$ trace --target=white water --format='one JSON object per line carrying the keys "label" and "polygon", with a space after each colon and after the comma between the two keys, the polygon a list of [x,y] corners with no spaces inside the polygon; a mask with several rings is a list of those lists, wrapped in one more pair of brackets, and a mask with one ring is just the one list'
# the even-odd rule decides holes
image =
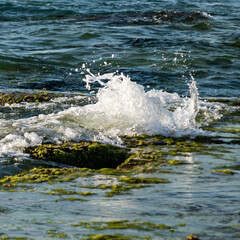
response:
{"label": "white water", "polygon": [[151,90],[146,92],[143,86],[131,81],[130,78],[122,74],[113,73],[95,76],[89,72],[84,80],[89,90],[92,83],[98,83],[102,86],[95,97],[99,100],[95,103],[82,106],[69,106],[68,110],[63,110],[57,113],[43,114],[33,117],[15,120],[2,120],[0,123],[0,135],[2,138],[0,141],[0,152],[3,154],[9,154],[27,146],[38,145],[45,141],[58,143],[71,140],[77,141],[84,140],[93,140],[102,141],[114,144],[121,144],[120,136],[125,135],[136,135],[145,134],[149,135],[160,134],[168,136],[178,136],[188,134],[192,135],[200,132],[194,121],[198,112],[198,94],[196,84],[194,78],[189,86],[190,90],[190,98],[182,98],[176,93],[168,93],[161,90]]}

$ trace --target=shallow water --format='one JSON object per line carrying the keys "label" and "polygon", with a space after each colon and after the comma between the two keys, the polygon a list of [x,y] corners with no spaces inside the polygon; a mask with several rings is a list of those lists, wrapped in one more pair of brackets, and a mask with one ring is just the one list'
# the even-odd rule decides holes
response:
{"label": "shallow water", "polygon": [[[240,83],[239,58],[240,54],[238,1],[225,2],[221,0],[209,1],[77,1],[28,1],[6,0],[0,2],[0,84],[1,92],[33,92],[41,90],[64,95],[42,103],[24,103],[0,106],[0,177],[11,175],[37,167],[60,166],[53,163],[33,160],[23,152],[23,148],[41,144],[42,142],[57,143],[73,141],[95,140],[125,147],[122,135],[163,135],[167,137],[187,136],[189,143],[196,135],[211,136],[214,141],[204,143],[202,147],[186,149],[185,153],[176,151],[177,145],[159,146],[143,146],[133,147],[132,151],[161,151],[167,153],[157,161],[161,165],[153,166],[154,171],[134,172],[138,176],[167,178],[171,183],[165,184],[153,184],[146,188],[134,189],[128,194],[105,197],[108,189],[86,188],[86,185],[93,185],[119,183],[118,176],[103,175],[99,173],[86,177],[81,177],[72,182],[31,184],[20,186],[12,191],[0,191],[0,236],[21,237],[28,239],[59,238],[82,239],[86,238],[93,239],[89,234],[121,234],[132,239],[184,239],[191,233],[202,239],[240,239],[239,222],[239,106],[232,103],[239,101]],[[67,199],[68,195],[45,195],[58,187],[74,191],[94,191],[96,195],[81,197],[72,194],[72,197],[88,200],[84,201]],[[103,225],[115,220],[128,220],[128,223],[145,222],[146,229],[139,229],[121,224],[121,229],[113,229],[108,226],[103,230],[97,229],[96,224]],[[184,161],[189,164],[171,165],[166,163],[166,159]],[[164,229],[153,227],[148,224],[164,224],[171,227]],[[229,169],[235,174],[227,174],[212,171]],[[88,222],[96,227],[88,227],[80,222]]]}

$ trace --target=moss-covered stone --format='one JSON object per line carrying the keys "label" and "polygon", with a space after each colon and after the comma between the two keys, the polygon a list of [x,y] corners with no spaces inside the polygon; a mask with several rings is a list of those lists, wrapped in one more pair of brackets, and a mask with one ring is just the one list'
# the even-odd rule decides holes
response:
{"label": "moss-covered stone", "polygon": [[42,91],[40,91],[38,92],[32,93],[20,92],[4,93],[0,93],[0,105],[11,104],[17,103],[16,104],[23,102],[45,102],[49,101],[53,98],[57,97],[61,97],[64,95],[60,94],[50,93]]}
{"label": "moss-covered stone", "polygon": [[41,159],[47,161],[51,161],[65,164],[83,168],[90,168],[94,169],[107,168],[115,168],[126,160],[128,156],[128,151],[129,150],[110,145],[102,144],[95,142],[81,142],[73,145],[69,144],[56,145],[46,144],[35,147],[29,147],[25,149],[25,152],[30,154],[31,158]]}

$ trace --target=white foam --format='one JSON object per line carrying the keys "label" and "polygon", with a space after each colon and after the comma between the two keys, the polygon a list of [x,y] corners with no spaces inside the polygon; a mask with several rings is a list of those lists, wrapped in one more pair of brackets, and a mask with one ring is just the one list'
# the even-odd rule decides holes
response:
{"label": "white foam", "polygon": [[43,139],[57,143],[72,140],[76,141],[83,140],[94,140],[106,142],[114,144],[121,144],[120,136],[125,135],[138,135],[143,134],[152,135],[157,134],[178,136],[185,134],[195,134],[201,131],[196,124],[195,119],[199,108],[197,87],[193,78],[190,87],[190,97],[182,98],[176,93],[168,93],[161,90],[151,90],[146,92],[143,86],[131,81],[130,77],[123,74],[110,73],[96,76],[89,71],[85,78],[86,86],[89,90],[92,83],[99,83],[101,87],[96,96],[98,100],[96,103],[90,104],[83,106],[71,106],[69,103],[69,109],[58,112],[59,113],[43,114],[33,117],[16,120],[4,120],[0,122],[0,128],[2,139],[0,142],[0,152],[5,153],[12,150],[40,144]]}
{"label": "white foam", "polygon": [[[85,127],[90,128],[97,129],[102,132],[114,134],[117,136],[121,134],[146,134],[150,135],[155,134],[163,134],[167,135],[176,134],[188,134],[196,130],[195,118],[198,111],[198,95],[196,85],[193,78],[190,88],[190,98],[180,98],[178,94],[174,93],[172,94],[158,90],[152,90],[148,92],[145,92],[144,87],[134,82],[132,82],[130,78],[122,74],[118,75],[113,73],[100,76],[95,76],[89,72],[90,73],[84,80],[88,88],[90,88],[91,83],[96,82],[103,86],[97,93],[98,102],[96,104],[88,105],[80,109],[69,109],[68,112],[81,118],[84,116]],[[169,109],[175,104],[175,110]],[[102,82],[104,79],[108,79],[107,83]]]}
{"label": "white foam", "polygon": [[23,134],[25,135],[10,134],[6,135],[3,139],[0,140],[0,156],[7,155],[5,154],[12,155],[17,155],[19,151],[22,152],[21,150],[26,147],[30,146],[34,146],[39,145],[42,143],[42,137],[39,136],[34,132],[29,133],[27,132]]}

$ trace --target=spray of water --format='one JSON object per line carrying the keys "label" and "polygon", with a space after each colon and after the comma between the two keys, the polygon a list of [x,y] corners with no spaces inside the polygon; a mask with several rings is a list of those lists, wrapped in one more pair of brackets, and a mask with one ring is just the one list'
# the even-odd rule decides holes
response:
{"label": "spray of water", "polygon": [[152,135],[156,134],[171,135],[191,134],[198,130],[195,123],[195,119],[198,112],[198,94],[195,81],[192,76],[192,82],[189,86],[190,90],[190,98],[180,98],[178,94],[174,93],[172,94],[159,90],[153,90],[146,92],[143,86],[131,81],[131,79],[123,74],[115,74],[113,73],[95,76],[89,71],[89,73],[84,80],[86,82],[86,86],[89,90],[92,83],[97,82],[103,87],[97,93],[98,102],[96,104],[88,105],[80,109],[70,109],[71,114],[77,114],[78,119],[85,115],[85,125],[87,128],[97,130],[104,134],[112,137],[122,135],[145,134]]}
{"label": "spray of water", "polygon": [[198,110],[198,94],[195,81],[192,77],[192,82],[189,86],[190,90],[190,97],[182,98],[176,93],[168,93],[161,90],[151,90],[146,92],[143,86],[131,81],[130,77],[120,74],[112,73],[96,76],[89,71],[84,80],[88,89],[90,89],[92,83],[98,83],[102,86],[98,91],[97,96],[97,102],[88,104],[84,106],[71,106],[66,110],[61,111],[57,113],[43,114],[33,117],[15,120],[2,121],[2,126],[0,123],[0,132],[2,132],[2,138],[0,141],[0,152],[12,151],[17,148],[25,147],[31,145],[41,144],[42,141],[59,142],[71,140],[79,141],[82,140],[95,140],[102,141],[114,144],[121,144],[121,135],[138,135],[145,134],[149,135],[160,134],[168,136],[178,136],[186,134],[195,134],[200,131],[196,125],[195,120]]}

